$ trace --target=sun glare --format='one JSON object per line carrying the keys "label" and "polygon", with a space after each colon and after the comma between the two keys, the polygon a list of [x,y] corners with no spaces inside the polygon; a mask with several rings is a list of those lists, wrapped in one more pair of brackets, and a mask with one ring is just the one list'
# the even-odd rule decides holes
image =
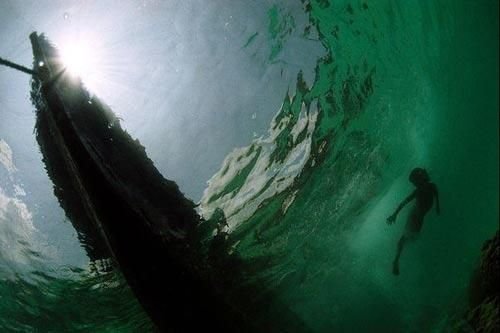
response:
{"label": "sun glare", "polygon": [[62,59],[68,71],[72,74],[76,75],[81,76],[87,73],[91,70],[89,59],[91,59],[91,56],[88,51],[84,46],[80,45],[71,45],[68,47],[63,49],[62,55]]}
{"label": "sun glare", "polygon": [[61,59],[67,71],[71,76],[80,78],[85,86],[90,90],[94,90],[98,86],[100,69],[99,63],[101,62],[99,51],[95,44],[90,40],[79,39],[66,42],[59,46],[60,49]]}

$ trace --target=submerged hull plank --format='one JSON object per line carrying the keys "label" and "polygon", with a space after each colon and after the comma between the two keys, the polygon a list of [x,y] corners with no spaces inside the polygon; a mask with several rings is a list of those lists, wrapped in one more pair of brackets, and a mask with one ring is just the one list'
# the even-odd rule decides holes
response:
{"label": "submerged hull plank", "polygon": [[[88,213],[81,199],[81,195],[73,179],[72,170],[67,166],[67,162],[63,156],[68,154],[67,150],[61,151],[65,146],[64,142],[59,132],[55,126],[53,116],[48,112],[37,112],[36,125],[36,138],[41,150],[46,170],[54,185],[54,192],[61,206],[77,232],[78,239],[83,246],[88,256],[92,262],[104,259],[111,258],[111,254],[99,230],[92,221],[92,217]],[[41,95],[33,95],[33,100],[37,100],[43,98]],[[44,103],[38,102],[35,104],[42,104]]]}
{"label": "submerged hull plank", "polygon": [[62,204],[69,216],[80,216],[83,224],[90,222],[85,231],[95,243],[105,244],[141,303],[161,331],[194,331],[201,327],[224,331],[251,331],[251,326],[241,314],[228,305],[218,293],[198,274],[196,257],[189,245],[189,240],[200,220],[191,201],[185,198],[174,182],[164,179],[147,156],[143,147],[120,127],[119,121],[107,107],[96,98],[89,95],[80,82],[65,74],[55,49],[44,37],[33,33],[31,39],[36,65],[41,61],[45,64],[32,79],[32,98],[37,109],[37,124],[43,127],[38,129],[44,158],[49,162],[48,168],[56,186],[61,188],[58,197],[72,196],[72,203]]}

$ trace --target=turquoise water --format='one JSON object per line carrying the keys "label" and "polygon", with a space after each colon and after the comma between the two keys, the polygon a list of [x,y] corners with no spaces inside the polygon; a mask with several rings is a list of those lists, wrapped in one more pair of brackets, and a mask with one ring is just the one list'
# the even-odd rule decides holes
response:
{"label": "turquoise water", "polygon": [[[197,38],[187,32],[207,30],[199,50],[212,50],[187,59],[175,83],[152,84],[177,66],[156,67],[140,78],[138,91],[132,93],[137,109],[152,110],[143,114],[125,107],[127,88],[115,93],[97,91],[124,119],[124,126],[144,143],[148,152],[166,177],[178,181],[188,196],[200,201],[199,212],[209,219],[217,207],[224,210],[236,251],[248,262],[271,258],[265,265],[259,265],[247,279],[264,279],[276,299],[297,314],[312,332],[443,332],[465,303],[467,282],[477,262],[481,245],[498,227],[498,1],[397,1],[357,2],[323,0],[298,2],[264,1],[255,7],[242,3],[215,2],[209,9],[231,18],[217,28],[203,13],[194,3],[177,12],[194,21],[180,29],[178,21],[172,21],[180,38]],[[0,329],[7,331],[77,331],[118,332],[151,331],[153,327],[118,272],[98,275],[91,272],[75,235],[53,196],[32,136],[33,116],[15,107],[22,104],[6,93],[8,78],[2,68],[0,75],[0,105],[4,105],[0,127]],[[391,275],[391,261],[406,218],[404,210],[393,227],[384,221],[413,188],[407,179],[409,171],[417,165],[427,168],[440,193],[442,215],[430,211],[418,240],[407,247],[401,259],[401,276]],[[153,54],[145,63],[159,61],[166,49],[156,46],[165,36],[145,45]],[[19,79],[17,97],[27,105],[28,80]],[[154,32],[155,26],[130,26],[131,33]],[[136,68],[121,69],[116,63],[111,72],[133,72]],[[185,103],[186,109],[169,111],[169,102],[178,107]],[[187,146],[205,141],[199,151]],[[78,18],[77,7],[67,12]],[[128,7],[128,15],[141,15]]]}

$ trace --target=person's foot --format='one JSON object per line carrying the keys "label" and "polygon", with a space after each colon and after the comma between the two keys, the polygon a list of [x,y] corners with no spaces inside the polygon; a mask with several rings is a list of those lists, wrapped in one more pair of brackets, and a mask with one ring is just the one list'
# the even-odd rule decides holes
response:
{"label": "person's foot", "polygon": [[394,275],[399,275],[399,262],[395,260],[393,263],[393,269],[392,271]]}

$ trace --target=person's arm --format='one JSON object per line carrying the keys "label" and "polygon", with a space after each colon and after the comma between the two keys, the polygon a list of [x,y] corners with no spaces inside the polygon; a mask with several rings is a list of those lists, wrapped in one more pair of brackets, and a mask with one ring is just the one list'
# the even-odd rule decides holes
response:
{"label": "person's arm", "polygon": [[440,207],[438,191],[437,186],[434,184],[433,183],[434,194],[436,201],[436,211],[437,215],[440,215]]}
{"label": "person's arm", "polygon": [[394,223],[396,219],[397,215],[403,207],[415,198],[416,194],[416,189],[415,191],[411,193],[408,197],[403,200],[397,208],[395,212],[389,217],[387,219],[387,223],[390,224]]}

